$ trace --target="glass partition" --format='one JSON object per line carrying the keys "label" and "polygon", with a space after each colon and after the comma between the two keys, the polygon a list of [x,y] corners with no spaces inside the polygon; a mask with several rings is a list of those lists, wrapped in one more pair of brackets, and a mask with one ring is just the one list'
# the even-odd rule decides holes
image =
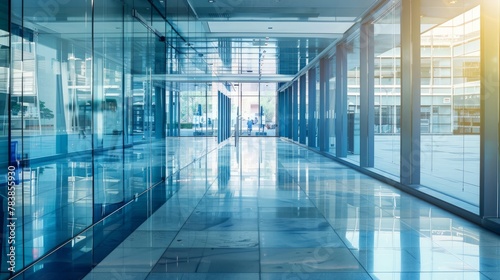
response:
{"label": "glass partition", "polygon": [[398,1],[395,6],[389,7],[386,12],[373,22],[374,28],[374,92],[375,96],[374,109],[374,131],[375,135],[374,152],[374,166],[377,170],[398,178],[400,174],[400,139],[401,81],[400,16],[400,6]]}
{"label": "glass partition", "polygon": [[[439,192],[458,199],[471,205],[478,206],[479,202],[480,116],[480,43],[481,39],[480,24],[480,12],[479,1],[473,0],[440,5],[447,8],[448,12],[438,19],[430,16],[422,18],[421,29],[421,73],[422,77],[421,88],[421,184]],[[430,9],[436,9],[433,5],[422,4],[422,14],[430,14]]]}
{"label": "glass partition", "polygon": [[[157,34],[166,33],[165,20],[149,5],[135,8],[126,1],[57,1],[49,8],[44,1],[25,0],[12,2],[10,9],[11,49],[3,35],[0,40],[1,50],[12,59],[0,60],[0,104],[1,109],[10,108],[10,127],[4,110],[0,111],[1,116],[0,145],[8,142],[3,136],[10,133],[10,153],[7,159],[16,166],[17,216],[19,222],[16,231],[16,271],[40,259],[85,231],[95,234],[83,234],[83,239],[73,240],[72,246],[78,247],[92,239],[93,247],[72,252],[74,258],[78,258],[105,243],[110,250],[114,243],[107,239],[115,233],[108,229],[88,231],[91,227],[165,178],[165,92],[165,84],[154,80],[154,75],[166,73],[166,44]],[[10,81],[10,102],[5,100]],[[2,256],[2,273],[7,270]],[[10,67],[10,80],[7,80],[7,67]],[[35,270],[47,268],[40,264]],[[2,24],[0,32],[7,32]],[[147,213],[145,207],[140,215]]]}
{"label": "glass partition", "polygon": [[260,110],[260,124],[259,128],[263,133],[259,134],[262,136],[268,136],[272,137],[277,135],[276,130],[276,108],[277,96],[276,98],[277,84],[275,83],[260,83],[260,96],[259,100]]}
{"label": "glass partition", "polygon": [[[78,0],[71,3],[73,9],[64,9],[70,4],[61,4],[58,16],[41,11],[40,3],[36,1],[24,1],[11,7],[12,27],[13,32],[11,55],[11,145],[17,147],[11,152],[20,161],[19,172],[19,179],[16,189],[19,194],[17,208],[19,223],[17,238],[17,269],[24,267],[43,256],[60,244],[92,224],[92,134],[92,27],[91,6],[88,1]],[[69,22],[68,18],[79,17],[79,21]]]}
{"label": "glass partition", "polygon": [[123,148],[123,67],[123,21],[110,23],[108,19],[124,8],[114,2],[106,4],[100,2],[95,4],[94,15],[94,48],[92,60],[94,64],[93,73],[93,108],[92,112],[93,120],[93,131],[92,136],[95,148],[102,149],[94,151],[94,162],[89,162],[93,166],[94,206],[94,221],[98,221],[125,203],[124,188],[124,163],[122,158]]}
{"label": "glass partition", "polygon": [[[18,157],[17,150],[19,147],[19,142],[13,142],[9,141],[10,127],[10,91],[10,86],[11,44],[9,38],[11,37],[9,17],[9,1],[2,1],[0,4],[0,150],[4,152],[0,155],[0,167],[2,171],[0,178],[0,203],[3,205],[8,205],[9,191],[12,197],[20,197],[12,194],[12,189],[16,190],[15,186],[16,180],[19,176],[19,167],[17,161]],[[0,268],[0,278],[5,278],[9,277],[9,268],[13,266],[3,257],[10,253],[10,248],[6,247],[8,232],[8,222],[9,212],[2,209],[7,209],[7,207],[2,207],[0,218],[0,226],[2,229],[2,233],[0,241],[2,254]],[[20,229],[12,231],[16,234],[23,234]],[[23,245],[18,245],[19,249],[22,249]]]}
{"label": "glass partition", "polygon": [[[239,121],[240,135],[243,136],[276,136],[276,98],[275,94],[276,88],[276,83],[242,83],[234,85],[234,90],[230,92],[232,111],[232,126],[233,131],[236,120],[235,117],[238,111],[241,117]],[[241,108],[239,108],[237,100],[241,99]]]}

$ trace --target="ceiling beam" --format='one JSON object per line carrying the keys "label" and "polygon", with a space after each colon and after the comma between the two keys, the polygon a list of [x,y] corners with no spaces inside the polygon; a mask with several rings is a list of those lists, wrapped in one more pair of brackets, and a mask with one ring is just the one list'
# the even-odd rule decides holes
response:
{"label": "ceiling beam", "polygon": [[[294,77],[294,75],[271,74],[267,74],[259,76],[258,74],[226,74],[214,76],[215,75],[199,74],[159,74],[157,75],[152,75],[151,78],[154,81],[176,82],[189,83],[212,82],[225,82],[258,83],[271,83],[290,82]],[[143,76],[134,75],[134,80],[141,80],[143,81],[149,79],[149,75],[141,75]]]}

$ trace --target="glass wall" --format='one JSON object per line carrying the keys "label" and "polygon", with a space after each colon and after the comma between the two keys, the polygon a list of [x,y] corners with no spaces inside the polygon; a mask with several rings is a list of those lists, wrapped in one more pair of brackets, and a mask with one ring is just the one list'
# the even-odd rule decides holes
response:
{"label": "glass wall", "polygon": [[[53,15],[42,11],[40,5],[35,1],[25,1],[12,9],[12,29],[15,33],[11,38],[13,47],[11,51],[12,64],[11,73],[11,145],[15,147],[12,152],[19,162],[19,183],[16,188],[19,195],[16,206],[18,217],[23,222],[18,224],[17,245],[17,269],[29,264],[92,224],[93,217],[92,158],[93,133],[92,124],[92,111],[96,108],[92,96],[92,27],[91,6],[89,1],[72,1],[75,10],[59,10],[61,16],[57,22]],[[65,19],[74,16],[80,20],[69,23]],[[104,125],[101,117],[101,127],[101,136]]]}
{"label": "glass wall", "polygon": [[241,84],[242,89],[241,98],[242,99],[241,104],[241,108],[242,122],[240,126],[243,130],[241,135],[246,136],[253,136],[259,131],[260,109],[259,102],[259,98],[260,84],[250,84],[245,83]]}
{"label": "glass wall", "polygon": [[[178,97],[178,102],[171,100],[172,104],[178,103],[179,115],[180,123],[179,128],[180,134],[173,133],[172,134],[189,137],[217,137],[218,127],[218,111],[220,110],[218,100],[218,93],[221,92],[225,93],[228,90],[222,84],[216,83],[180,83],[180,92],[172,95]],[[172,110],[176,110],[176,108],[169,108]],[[173,112],[172,116],[177,116]],[[175,130],[175,124],[172,130]]]}
{"label": "glass wall", "polygon": [[261,131],[265,133],[264,136],[276,136],[276,122],[277,116],[276,112],[277,96],[276,98],[277,84],[275,83],[260,83],[260,97],[259,102],[261,110],[261,126],[262,124]]}
{"label": "glass wall", "polygon": [[[87,139],[86,135],[90,134],[94,147],[98,149],[94,152],[96,161],[92,164],[93,168],[94,200],[94,222],[99,220],[115,210],[125,202],[124,181],[124,175],[123,170],[125,161],[121,160],[123,151],[123,122],[124,102],[123,77],[124,59],[123,38],[122,34],[124,27],[123,21],[113,22],[111,29],[103,28],[110,23],[108,17],[120,12],[122,8],[119,2],[112,2],[105,4],[101,2],[95,4],[94,25],[97,29],[94,33],[94,55],[89,57],[93,64],[93,76],[89,76],[94,88],[86,93],[93,105],[89,113],[93,117],[91,131],[88,133],[82,128],[82,138]],[[139,23],[130,32],[145,33],[145,27]],[[140,40],[141,47],[148,49],[148,40]],[[144,95],[151,98],[149,85],[144,91]],[[152,110],[148,107],[148,110],[144,110],[144,114],[148,114]],[[144,131],[148,131],[150,127],[144,127]],[[131,59],[139,59],[135,57]]]}
{"label": "glass wall", "polygon": [[307,90],[308,96],[307,101],[308,105],[307,112],[307,131],[308,129],[307,142],[308,146],[312,148],[316,147],[317,142],[316,139],[317,130],[316,121],[316,106],[317,104],[316,99],[318,94],[316,90],[317,85],[316,82],[316,68],[312,68],[307,71],[307,75],[306,79],[307,83]]}
{"label": "glass wall", "polygon": [[[231,104],[233,108],[231,115],[236,116],[238,109],[241,116],[239,126],[241,136],[276,136],[276,97],[277,83],[241,83],[236,85],[230,96],[232,100]],[[236,119],[233,117],[232,124],[233,129]],[[241,108],[237,105],[241,103]],[[236,102],[237,100],[241,100],[241,102]]]}
{"label": "glass wall", "polygon": [[[436,18],[432,17],[423,17],[421,24],[422,33],[421,38],[421,179],[421,184],[440,192],[475,206],[479,206],[480,114],[480,14],[479,1],[464,1],[456,4],[445,17]],[[432,7],[422,4],[421,11],[426,14]]]}
{"label": "glass wall", "polygon": [[[66,242],[77,249],[71,252],[71,258],[89,257],[92,249],[95,263],[120,240],[112,237],[117,234],[109,225],[126,235],[139,220],[127,221],[127,228],[123,229],[125,221],[103,225],[102,220],[110,217],[112,213],[163,181],[166,175],[165,154],[167,88],[164,79],[155,79],[155,75],[167,74],[167,45],[163,36],[167,33],[165,18],[150,4],[135,7],[130,1],[43,1],[25,0],[12,2],[11,8],[3,7],[1,13],[10,13],[10,26],[7,14],[1,15],[0,32],[5,36],[10,31],[11,49],[8,36],[0,37],[1,52],[0,69],[0,145],[11,152],[0,161],[2,167],[10,161],[11,176],[0,180],[3,186],[9,177],[15,184],[15,205],[13,215],[17,220],[15,232],[16,244],[16,264],[11,267],[5,260],[6,254],[2,253],[1,273],[7,273],[20,270],[45,256]],[[2,252],[7,252],[6,227],[3,227]],[[144,217],[149,209],[145,207],[133,215]],[[2,205],[6,205],[7,194],[2,196]],[[37,265],[34,270],[46,269],[45,265]],[[3,212],[2,220],[6,221],[7,213]],[[88,230],[99,224],[99,229]]]}
{"label": "glass wall", "polygon": [[[231,106],[234,107],[231,111],[231,128],[233,131],[236,123],[236,115],[239,113],[241,117],[239,121],[240,136],[276,136],[276,96],[275,94],[277,85],[274,83],[243,83],[239,84],[209,83],[181,83],[179,95],[180,125],[180,136],[216,137],[218,129],[217,124],[219,105],[217,100],[218,92],[220,92],[231,98]],[[241,99],[241,109],[237,101]]]}
{"label": "glass wall", "polygon": [[208,119],[207,102],[208,85],[204,83],[182,83],[179,100],[180,104],[180,136],[206,136],[208,123],[210,123],[210,129],[212,121]]}
{"label": "glass wall", "polygon": [[9,4],[7,0],[0,3],[0,123],[0,150],[3,151],[0,157],[0,168],[5,171],[0,173],[0,202],[2,205],[0,214],[1,242],[1,251],[0,278],[6,278],[10,264],[2,257],[9,253],[4,245],[7,225],[8,225],[6,217],[8,217],[6,213],[7,207],[5,207],[7,201],[4,197],[9,197],[8,192],[12,190],[12,186],[15,182],[17,164],[15,156],[11,156],[11,151],[9,139],[9,132],[10,128],[9,119],[10,106],[9,97],[9,87],[10,83],[9,79],[10,67],[10,49]]}
{"label": "glass wall", "polygon": [[[486,38],[481,38],[481,25],[491,21],[494,16],[481,16],[490,8],[481,8],[479,0],[470,1],[420,2],[387,1],[369,13],[367,17],[354,25],[323,59],[331,58],[328,77],[321,77],[318,72],[319,62],[308,67],[308,82],[316,81],[318,93],[320,84],[329,84],[328,98],[316,98],[312,122],[307,125],[328,131],[325,153],[345,160],[344,152],[348,151],[346,163],[359,165],[361,158],[368,174],[381,175],[408,190],[421,192],[444,201],[441,205],[459,213],[465,212],[479,215],[487,206],[489,215],[498,216],[498,196],[488,197],[498,190],[488,186],[498,185],[498,167],[496,129],[498,108],[488,102],[496,103],[497,87],[496,64],[498,52],[494,44],[499,41],[491,34]],[[360,88],[363,84],[367,86],[363,90],[369,100],[360,100]],[[326,101],[324,112],[318,112],[321,99]],[[288,84],[284,92],[290,92],[296,80]],[[485,122],[492,126],[487,132],[480,125]],[[419,15],[411,14],[414,5],[418,5]],[[496,68],[481,74],[481,67]],[[318,122],[320,114],[326,116],[325,123]],[[481,192],[483,201],[489,205],[480,205]],[[416,21],[420,21],[416,28],[412,23]],[[313,77],[311,70],[316,72],[318,77]],[[368,109],[359,105],[370,104]],[[367,73],[361,73],[361,69],[367,69]],[[487,135],[488,139],[482,139],[481,135]],[[484,59],[486,49],[488,62]],[[312,142],[309,147],[317,147]],[[283,100],[283,105],[290,100]],[[403,59],[402,54],[409,56]],[[344,128],[346,132],[339,134]]]}
{"label": "glass wall", "polygon": [[401,68],[400,57],[401,53],[400,44],[400,7],[398,2],[395,7],[391,7],[376,20],[373,22],[374,32],[374,93],[375,97],[374,104],[374,131],[375,135],[374,152],[374,166],[376,169],[392,176],[399,177],[400,173],[400,128],[401,92],[400,88],[401,84]]}

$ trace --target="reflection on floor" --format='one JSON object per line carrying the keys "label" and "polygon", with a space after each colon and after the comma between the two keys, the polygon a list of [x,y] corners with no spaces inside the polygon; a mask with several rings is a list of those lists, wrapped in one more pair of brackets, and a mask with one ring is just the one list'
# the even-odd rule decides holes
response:
{"label": "reflection on floor", "polygon": [[85,279],[371,279],[500,279],[500,237],[475,225],[308,150],[274,138],[242,138],[239,148],[227,144],[203,163],[190,165],[186,170],[187,177],[180,176],[169,184],[178,184],[179,190],[170,199],[94,269]]}
{"label": "reflection on floor", "polygon": [[[173,174],[191,163],[199,157],[217,148],[217,143],[214,138],[192,138],[171,138],[161,141],[140,143],[125,149],[110,149],[97,153],[90,150],[73,155],[46,160],[33,158],[37,161],[24,168],[21,175],[23,179],[18,189],[16,201],[22,202],[22,223],[18,223],[17,236],[26,240],[22,246],[18,246],[19,251],[18,256],[26,266],[36,261],[61,244],[92,225],[93,219],[97,220],[114,211],[154,184],[162,181],[161,174]],[[146,176],[144,170],[157,170],[162,169],[156,176]],[[49,141],[43,145],[51,145],[54,150],[55,141]],[[166,154],[165,147],[169,147]]]}

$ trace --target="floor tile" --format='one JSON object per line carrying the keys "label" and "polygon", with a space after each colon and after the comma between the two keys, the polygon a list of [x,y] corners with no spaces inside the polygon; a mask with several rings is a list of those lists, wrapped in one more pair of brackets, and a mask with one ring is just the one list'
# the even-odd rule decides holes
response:
{"label": "floor tile", "polygon": [[[238,150],[232,145],[225,145],[212,155],[200,158],[169,181],[169,188],[176,190],[158,210],[95,268],[85,279],[223,279],[257,279],[261,280],[292,279],[500,279],[500,237],[447,212],[309,150],[276,138],[244,138]],[[187,163],[193,158],[184,158]]]}
{"label": "floor tile", "polygon": [[171,246],[173,248],[247,248],[258,247],[259,243],[258,238],[258,231],[185,231],[183,230],[176,236]]}
{"label": "floor tile", "polygon": [[323,218],[311,218],[307,219],[301,218],[276,218],[272,219],[261,219],[259,222],[259,229],[262,231],[327,231],[332,229],[329,223]]}
{"label": "floor tile", "polygon": [[315,248],[261,248],[261,272],[292,272],[296,273],[311,272],[335,272],[339,271],[346,272],[362,272],[363,269],[358,261],[354,257],[348,249],[344,248],[325,248],[319,247]]}
{"label": "floor tile", "polygon": [[260,231],[260,248],[289,248],[293,247],[300,248],[329,247],[345,247],[345,245],[334,231],[330,230],[331,231]]}
{"label": "floor tile", "polygon": [[169,248],[163,255],[151,272],[158,273],[233,273],[259,273],[259,250],[255,248],[182,248]]}

